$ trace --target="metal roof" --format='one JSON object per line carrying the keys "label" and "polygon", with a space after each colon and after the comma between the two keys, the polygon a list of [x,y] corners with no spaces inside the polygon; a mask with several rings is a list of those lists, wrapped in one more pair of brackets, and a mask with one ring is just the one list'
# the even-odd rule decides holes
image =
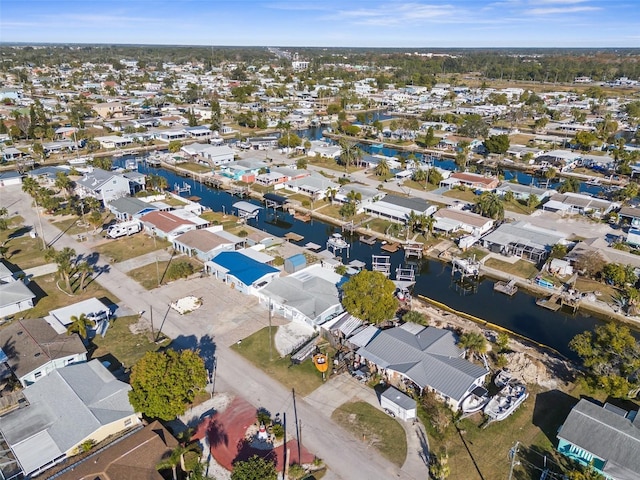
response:
{"label": "metal roof", "polygon": [[394,387],[391,386],[381,394],[381,397],[386,399],[405,410],[412,410],[416,408],[416,401]]}
{"label": "metal roof", "polygon": [[238,252],[221,252],[209,262],[220,266],[227,270],[228,274],[232,275],[246,285],[251,285],[266,275],[273,273],[277,273],[278,269],[255,260]]}

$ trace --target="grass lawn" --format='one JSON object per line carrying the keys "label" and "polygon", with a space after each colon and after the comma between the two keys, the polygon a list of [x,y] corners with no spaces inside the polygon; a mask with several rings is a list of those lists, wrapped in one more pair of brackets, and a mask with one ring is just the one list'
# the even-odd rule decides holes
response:
{"label": "grass lawn", "polygon": [[462,259],[463,258],[474,258],[479,261],[489,254],[490,253],[486,250],[480,248],[474,247],[468,249],[460,255]]}
{"label": "grass lawn", "polygon": [[406,433],[398,421],[367,403],[359,401],[346,403],[337,408],[332,415],[333,420],[347,430],[353,433],[355,437],[362,440],[377,449],[383,456],[396,465],[402,466],[406,458],[407,452]]}
{"label": "grass lawn", "polygon": [[538,274],[538,270],[535,265],[525,260],[519,260],[512,264],[504,261],[493,258],[491,258],[484,263],[487,267],[499,270],[509,274],[518,276],[522,278],[531,278]]}
{"label": "grass lawn", "polygon": [[505,211],[511,211],[517,213],[526,214],[528,215],[535,211],[537,207],[530,207],[522,204],[518,200],[514,199],[513,201],[507,202],[503,200],[502,204],[503,203]]}
{"label": "grass lawn", "polygon": [[155,344],[151,330],[143,331],[135,334],[131,331],[130,326],[137,323],[139,319],[137,315],[119,318],[112,322],[105,337],[97,336],[92,340],[92,345],[94,349],[91,353],[91,357],[109,361],[113,364],[111,368],[117,368],[120,366],[115,364],[114,359],[126,368],[131,368],[147,351],[155,351],[169,343],[169,339],[163,336],[163,340]]}
{"label": "grass lawn", "polygon": [[179,207],[186,205],[186,202],[182,200],[171,195],[166,195],[165,200],[162,201],[170,206]]}
{"label": "grass lawn", "polygon": [[367,219],[369,217],[364,213],[358,214],[352,217],[348,218],[343,218],[339,212],[342,205],[338,204],[327,204],[315,210],[318,212],[333,218],[340,220],[349,221],[353,221],[357,224]]}
{"label": "grass lawn", "polygon": [[96,247],[95,250],[103,257],[111,259],[115,262],[119,262],[140,256],[151,252],[169,247],[171,245],[168,241],[158,238],[154,238],[142,233],[127,237],[123,237],[118,239],[113,239]]}
{"label": "grass lawn", "polygon": [[[299,395],[306,396],[322,385],[322,375],[317,370],[311,360],[305,360],[302,364],[292,365],[289,357],[280,358],[274,346],[273,347],[271,361],[269,351],[269,328],[266,327],[246,338],[241,343],[232,345],[233,349],[267,374],[288,388],[294,388]],[[272,337],[275,336],[277,328],[272,327]],[[276,344],[272,338],[272,345]]]}
{"label": "grass lawn", "polygon": [[619,294],[615,287],[590,279],[585,278],[581,276],[578,276],[575,283],[575,290],[582,292],[593,292],[597,291],[602,293],[597,298],[602,301],[608,303],[612,303],[614,297]]}
{"label": "grass lawn", "polygon": [[185,163],[181,163],[175,166],[181,169],[187,170],[198,174],[205,173],[209,173],[213,170],[211,167],[196,163],[187,162]]}
{"label": "grass lawn", "polygon": [[472,190],[462,190],[454,188],[442,194],[444,196],[472,203],[475,203],[478,197]]}
{"label": "grass lawn", "polygon": [[354,165],[350,165],[347,169],[342,165],[340,165],[333,159],[318,157],[309,157],[308,163],[319,167],[341,172],[344,173],[352,173],[361,169],[361,168]]}
{"label": "grass lawn", "polygon": [[413,180],[406,180],[402,183],[404,187],[416,190],[423,191],[430,191],[434,190],[438,187],[437,186],[427,182],[426,185],[422,182],[417,182]]}
{"label": "grass lawn", "polygon": [[41,238],[31,238],[26,227],[22,226],[18,226],[0,232],[0,243],[8,248],[6,255],[6,260],[16,265],[23,270],[33,267],[45,264],[43,245]]}
{"label": "grass lawn", "polygon": [[390,221],[378,218],[372,218],[370,221],[366,222],[367,225],[371,230],[381,234],[385,234],[389,226],[394,223]]}
{"label": "grass lawn", "polygon": [[[25,318],[37,318],[46,316],[51,310],[94,297],[100,298],[105,297],[110,301],[105,303],[118,303],[119,299],[103,288],[95,281],[90,281],[83,291],[76,292],[72,295],[67,294],[59,289],[56,284],[57,279],[55,274],[51,274],[34,279],[30,284],[30,288],[37,296],[37,301],[35,307],[25,312]],[[64,280],[59,280],[59,285],[64,289]],[[77,282],[72,283],[72,288],[78,288]]]}
{"label": "grass lawn", "polygon": [[[126,274],[131,277],[147,290],[151,290],[158,287],[158,282],[165,285],[167,282],[165,275],[169,265],[169,261],[157,261],[132,270]],[[192,264],[194,268],[194,273],[203,269],[202,264],[194,259],[184,256],[173,258],[172,262],[187,262]]]}
{"label": "grass lawn", "polygon": [[234,215],[226,213],[220,212],[209,211],[205,211],[200,217],[210,222],[214,225],[218,225],[222,224],[224,228],[225,227],[231,227],[236,226],[238,221],[238,217]]}
{"label": "grass lawn", "polygon": [[[311,200],[312,199],[308,196],[303,194],[291,192],[289,191],[284,191],[287,198],[292,201],[297,201],[301,203],[302,204],[309,204],[310,206]],[[282,190],[279,192],[283,192]]]}

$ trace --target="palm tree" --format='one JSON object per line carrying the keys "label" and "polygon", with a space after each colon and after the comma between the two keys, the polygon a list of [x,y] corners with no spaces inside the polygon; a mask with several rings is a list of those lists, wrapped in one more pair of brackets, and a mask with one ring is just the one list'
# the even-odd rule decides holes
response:
{"label": "palm tree", "polygon": [[432,215],[426,215],[428,216],[423,216],[422,225],[423,229],[427,232],[427,237],[433,234],[433,231],[436,220]]}
{"label": "palm tree", "polygon": [[81,291],[85,289],[85,282],[89,276],[93,273],[93,267],[85,260],[78,264],[76,270],[80,275],[80,283],[79,287]]}
{"label": "palm tree", "polygon": [[70,194],[73,187],[73,182],[69,178],[64,172],[57,172],[54,185],[62,192],[65,192],[65,196],[69,197]]}
{"label": "palm tree", "polygon": [[84,341],[87,337],[88,328],[93,327],[93,322],[86,316],[87,315],[83,313],[78,316],[70,316],[71,323],[67,327],[67,334],[70,335],[73,333],[77,333]]}
{"label": "palm tree", "polygon": [[358,163],[361,158],[362,158],[363,154],[362,150],[357,146],[357,143],[353,142],[343,139],[339,140],[339,144],[342,149],[340,156],[341,161],[345,164],[345,172],[352,163]]}
{"label": "palm tree", "polygon": [[461,335],[458,344],[458,346],[466,350],[472,355],[475,353],[480,355],[485,353],[487,349],[487,342],[485,337],[480,333],[473,332],[469,332]]}
{"label": "palm tree", "polygon": [[34,178],[30,177],[26,177],[23,179],[22,186],[22,190],[26,193],[33,197],[39,187],[38,183]]}
{"label": "palm tree", "polygon": [[420,183],[420,182],[424,182],[424,187],[426,190],[426,183],[428,179],[428,174],[426,170],[422,169],[418,169],[414,171],[412,179],[417,182]]}
{"label": "palm tree", "polygon": [[385,159],[380,159],[379,163],[378,164],[375,168],[375,172],[376,176],[383,177],[389,176],[390,170],[388,163]]}
{"label": "palm tree", "polygon": [[325,193],[325,197],[329,199],[332,204],[337,192],[337,189],[333,187],[328,187]]}
{"label": "palm tree", "polygon": [[476,210],[482,215],[494,219],[504,219],[504,206],[498,195],[492,192],[483,192],[480,196],[476,203]]}

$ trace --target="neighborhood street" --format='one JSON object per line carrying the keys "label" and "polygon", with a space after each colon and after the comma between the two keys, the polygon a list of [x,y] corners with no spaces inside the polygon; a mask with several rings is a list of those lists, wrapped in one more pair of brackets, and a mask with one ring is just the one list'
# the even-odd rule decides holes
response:
{"label": "neighborhood street", "polygon": [[[97,272],[96,281],[119,298],[120,304],[135,312],[143,312],[143,317],[149,320],[152,307],[156,330],[161,324],[163,333],[172,338],[177,348],[200,348],[205,357],[214,353],[216,360],[215,390],[232,392],[241,396],[257,407],[264,407],[273,412],[287,413],[288,418],[293,418],[292,394],[242,357],[229,349],[230,345],[268,324],[266,312],[258,305],[255,298],[245,296],[209,278],[182,281],[157,289],[147,291],[124,273],[100,258],[94,266]],[[303,425],[303,444],[326,462],[334,478],[350,479],[357,478],[418,478],[418,475],[401,470],[380,456],[374,448],[366,445],[330,420],[330,413],[337,405],[323,405],[297,398],[298,415]],[[23,216],[25,225],[34,225],[41,235],[38,219],[30,197],[21,191],[20,186],[10,186],[2,190],[2,205],[8,208],[10,217],[16,214]],[[90,242],[81,243],[66,235],[61,235],[60,231],[43,218],[42,227],[45,239],[59,250],[65,247],[74,248],[79,255],[91,255]],[[218,306],[216,315],[208,315],[206,307],[183,317],[168,307],[169,303],[185,295],[195,295],[203,298],[203,305]],[[426,475],[426,465],[420,476]]]}

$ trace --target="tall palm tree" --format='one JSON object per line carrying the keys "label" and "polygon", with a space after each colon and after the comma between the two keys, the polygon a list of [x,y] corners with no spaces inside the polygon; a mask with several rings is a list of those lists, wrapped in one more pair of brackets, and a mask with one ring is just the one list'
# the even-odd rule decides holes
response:
{"label": "tall palm tree", "polygon": [[427,232],[427,237],[433,234],[433,231],[436,220],[432,215],[427,215],[423,216],[422,225],[423,229]]}
{"label": "tall palm tree", "polygon": [[492,192],[484,192],[476,202],[476,210],[482,215],[494,219],[504,219],[504,206],[499,196]]}
{"label": "tall palm tree", "polygon": [[481,355],[487,351],[487,342],[485,337],[480,333],[472,332],[468,332],[462,334],[459,339],[458,346],[468,351],[472,356],[474,353]]}
{"label": "tall palm tree", "polygon": [[357,143],[343,139],[339,140],[339,144],[342,150],[340,157],[345,166],[345,172],[351,164],[357,164],[362,157],[363,153],[361,149],[357,146]]}
{"label": "tall palm tree", "polygon": [[59,191],[64,192],[66,197],[69,197],[73,186],[73,182],[69,178],[64,172],[57,172],[55,180],[55,184],[54,182],[55,187],[59,189]]}
{"label": "tall palm tree", "polygon": [[84,341],[87,337],[87,332],[89,328],[93,326],[93,322],[86,316],[87,315],[83,313],[78,316],[70,316],[71,323],[67,327],[67,334],[70,335],[73,333],[77,333]]}
{"label": "tall palm tree", "polygon": [[422,169],[418,169],[414,171],[412,178],[415,181],[419,183],[424,181],[424,187],[426,190],[426,183],[428,179],[428,174],[426,170]]}
{"label": "tall palm tree", "polygon": [[22,190],[27,193],[31,196],[33,197],[35,194],[39,187],[38,183],[34,178],[30,177],[25,177],[22,182]]}
{"label": "tall palm tree", "polygon": [[87,279],[93,272],[93,267],[85,260],[78,264],[76,270],[80,275],[80,283],[79,287],[81,291],[85,289],[85,283]]}
{"label": "tall palm tree", "polygon": [[380,159],[379,163],[378,164],[375,168],[375,172],[376,176],[382,177],[386,177],[390,173],[390,169],[388,163],[385,159]]}

